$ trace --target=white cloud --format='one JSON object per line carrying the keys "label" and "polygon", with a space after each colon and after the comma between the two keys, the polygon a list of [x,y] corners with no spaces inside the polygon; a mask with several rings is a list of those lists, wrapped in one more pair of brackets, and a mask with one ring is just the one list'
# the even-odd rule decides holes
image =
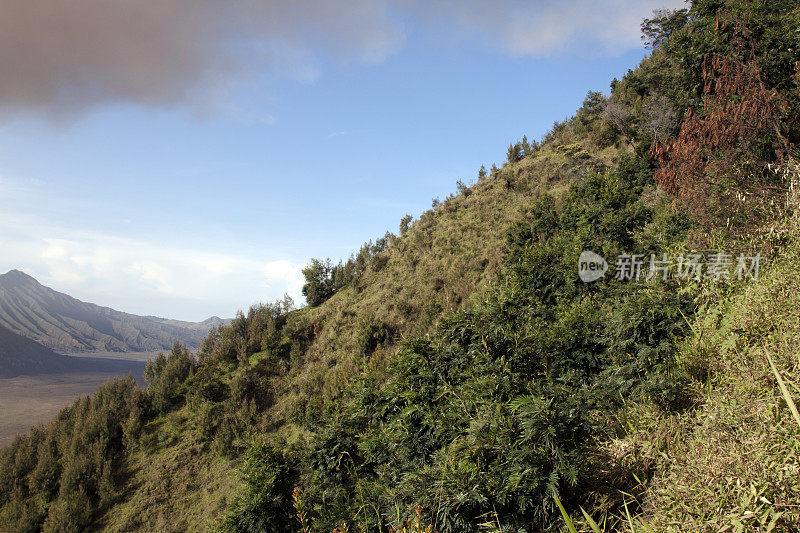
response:
{"label": "white cloud", "polygon": [[143,286],[148,286],[157,291],[169,295],[175,292],[171,282],[172,278],[171,272],[164,265],[152,260],[136,261],[131,263],[124,269],[126,273],[130,273],[139,277]]}
{"label": "white cloud", "polygon": [[294,298],[297,299],[304,283],[304,278],[301,271],[303,265],[299,265],[285,260],[278,260],[264,264],[264,272],[268,280],[273,280],[278,281],[279,285],[287,288],[287,293]]}
{"label": "white cloud", "polygon": [[302,301],[300,295],[303,279],[301,272],[303,264],[282,258],[277,259],[240,252],[222,253],[215,251],[213,242],[207,249],[192,248],[161,241],[157,235],[146,241],[56,224],[45,219],[23,211],[25,205],[31,205],[31,197],[38,202],[48,201],[40,190],[0,176],[0,273],[15,268],[25,271],[44,284],[83,300],[138,314],[157,315],[190,320],[201,320],[211,315],[228,316],[255,303],[277,300],[287,293],[298,303]]}
{"label": "white cloud", "polygon": [[476,0],[399,0],[424,20],[446,26],[454,23],[462,29],[481,35],[504,52],[517,56],[542,56],[564,52],[577,53],[584,55],[615,54],[640,47],[640,24],[643,18],[650,16],[654,9],[686,7],[684,0],[501,0],[492,2]]}

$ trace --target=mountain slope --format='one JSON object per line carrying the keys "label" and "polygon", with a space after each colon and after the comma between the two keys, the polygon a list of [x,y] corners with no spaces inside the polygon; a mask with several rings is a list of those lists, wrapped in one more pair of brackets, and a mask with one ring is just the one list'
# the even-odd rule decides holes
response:
{"label": "mountain slope", "polygon": [[18,270],[12,270],[0,276],[0,325],[15,333],[33,340],[53,350],[66,353],[103,351],[112,352],[148,352],[169,349],[176,340],[191,348],[196,347],[200,341],[219,320],[210,319],[202,323],[193,323],[139,316],[81,301],[42,285],[32,277]]}
{"label": "mountain slope", "polygon": [[45,373],[59,373],[68,371],[72,366],[72,362],[69,357],[57,353],[31,340],[16,334],[4,327],[0,327],[0,378],[14,377],[18,375],[25,375]]}
{"label": "mountain slope", "polygon": [[9,378],[24,375],[56,374],[80,372],[107,372],[111,374],[123,375],[128,372],[138,377],[142,374],[144,367],[144,362],[76,357],[59,354],[36,342],[15,333],[0,325],[0,378]]}
{"label": "mountain slope", "polygon": [[560,204],[571,182],[578,177],[611,165],[617,151],[613,148],[599,149],[586,139],[573,139],[565,135],[532,150],[528,156],[481,177],[461,194],[451,196],[420,216],[401,236],[389,235],[387,246],[355,282],[345,287],[320,306],[303,308],[287,317],[287,331],[304,346],[304,361],[293,384],[279,395],[280,409],[293,413],[302,408],[312,419],[321,415],[316,410],[322,404],[307,398],[330,399],[338,395],[354,373],[365,366],[378,367],[384,364],[402,340],[431,332],[441,317],[479,303],[501,272],[506,235],[512,224],[524,219],[535,199],[547,191]]}

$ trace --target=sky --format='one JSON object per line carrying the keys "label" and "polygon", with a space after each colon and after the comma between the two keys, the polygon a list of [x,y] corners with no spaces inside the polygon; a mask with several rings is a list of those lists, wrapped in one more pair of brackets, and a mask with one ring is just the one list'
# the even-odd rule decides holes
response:
{"label": "sky", "polygon": [[610,80],[621,77],[645,56],[638,24],[655,9],[684,7],[681,0],[354,0],[337,2],[318,0],[162,0],[158,2],[127,2],[123,0],[74,0],[67,2],[0,0],[0,187],[0,272],[19,268],[46,285],[80,299],[132,313],[190,320],[233,316],[237,310],[290,295],[301,305],[302,267],[312,258],[346,258],[365,242],[397,229],[405,213],[415,217],[455,190],[456,180],[475,181],[480,165],[502,164],[508,144],[522,138],[540,139],[554,123],[574,113],[590,90],[608,93]]}

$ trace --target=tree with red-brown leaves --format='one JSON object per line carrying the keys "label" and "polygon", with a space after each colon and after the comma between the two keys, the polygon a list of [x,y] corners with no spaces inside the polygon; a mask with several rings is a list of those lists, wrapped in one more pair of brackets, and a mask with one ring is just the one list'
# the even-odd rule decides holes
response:
{"label": "tree with red-brown leaves", "polygon": [[786,135],[788,121],[792,120],[787,102],[777,91],[766,86],[756,59],[755,44],[744,23],[737,20],[729,22],[724,15],[717,18],[716,32],[732,32],[728,54],[707,54],[703,66],[704,93],[701,109],[687,109],[679,134],[666,142],[654,141],[650,151],[659,166],[654,178],[666,191],[676,196],[677,202],[688,208],[699,222],[712,226],[722,218],[728,220],[752,214],[764,200],[768,201],[788,191],[787,186],[774,169],[786,164],[792,158],[793,148]]}

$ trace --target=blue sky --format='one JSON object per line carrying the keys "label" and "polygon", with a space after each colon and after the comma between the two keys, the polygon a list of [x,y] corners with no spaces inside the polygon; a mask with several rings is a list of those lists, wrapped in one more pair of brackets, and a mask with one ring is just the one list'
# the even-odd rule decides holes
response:
{"label": "blue sky", "polygon": [[[454,190],[456,180],[473,181],[481,164],[502,163],[508,143],[526,134],[534,140],[578,107],[589,89],[607,92],[610,81],[636,65],[645,54],[638,38],[638,21],[659,6],[679,7],[682,3],[573,0],[561,2],[371,2],[308,2],[302,11],[269,1],[238,15],[253,25],[210,26],[220,13],[200,14],[186,27],[182,0],[165,1],[175,12],[139,13],[131,25],[131,14],[101,13],[95,0],[76,0],[74,31],[91,35],[83,47],[67,32],[41,43],[48,22],[19,1],[18,16],[6,18],[26,30],[12,59],[0,36],[0,79],[17,81],[0,90],[0,270],[22,269],[49,286],[79,298],[133,313],[197,320],[213,315],[232,316],[235,310],[288,293],[300,302],[301,268],[310,257],[344,258],[366,241],[394,230],[403,214],[417,215]],[[110,26],[91,36],[99,20]],[[17,60],[26,66],[6,72]]]}

